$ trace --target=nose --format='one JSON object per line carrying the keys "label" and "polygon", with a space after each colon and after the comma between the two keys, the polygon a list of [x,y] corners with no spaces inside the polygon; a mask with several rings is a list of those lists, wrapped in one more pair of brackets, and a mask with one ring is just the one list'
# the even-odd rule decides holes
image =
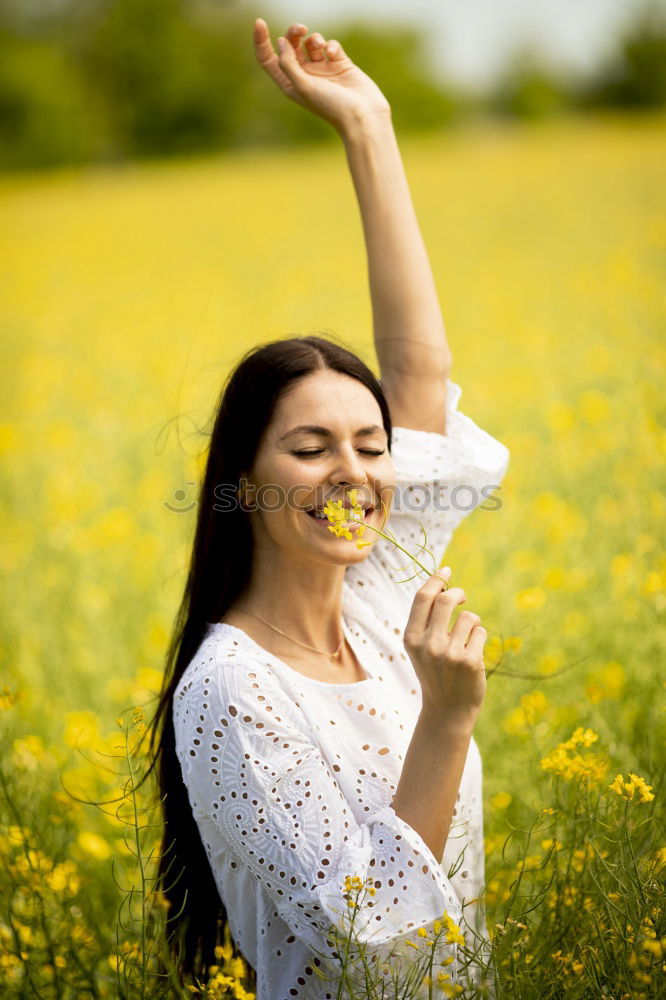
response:
{"label": "nose", "polygon": [[340,485],[347,485],[351,487],[360,487],[368,482],[368,478],[364,464],[356,453],[353,446],[341,446],[337,463],[330,477],[332,483]]}

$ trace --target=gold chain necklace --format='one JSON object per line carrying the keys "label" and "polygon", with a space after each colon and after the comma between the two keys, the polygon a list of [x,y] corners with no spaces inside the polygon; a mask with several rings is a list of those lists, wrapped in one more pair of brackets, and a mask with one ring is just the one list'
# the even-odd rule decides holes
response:
{"label": "gold chain necklace", "polygon": [[310,650],[326,656],[330,659],[338,658],[345,640],[344,633],[334,653],[329,653],[312,646],[288,635],[280,629],[265,620],[259,616],[249,612],[235,609],[241,613],[255,618],[290,640]]}

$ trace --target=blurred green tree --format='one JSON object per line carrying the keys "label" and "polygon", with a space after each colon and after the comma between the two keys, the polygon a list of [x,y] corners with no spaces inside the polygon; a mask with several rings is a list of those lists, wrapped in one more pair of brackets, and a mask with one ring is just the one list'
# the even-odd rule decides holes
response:
{"label": "blurred green tree", "polygon": [[[221,26],[216,31],[206,30],[193,16],[189,5],[181,0],[107,0],[86,23],[80,22],[75,46],[77,60],[83,68],[89,88],[94,89],[108,109],[112,142],[120,156],[164,155],[199,151],[214,147],[231,145],[246,112],[251,52],[237,43],[238,23]],[[242,20],[243,33],[249,34],[247,24]]]}
{"label": "blurred green tree", "polygon": [[84,161],[95,155],[96,137],[94,103],[87,98],[80,70],[60,48],[41,38],[17,37],[0,24],[0,168],[49,167],[59,163]]}
{"label": "blurred green tree", "polygon": [[662,0],[649,0],[630,12],[613,52],[604,58],[601,63],[579,89],[579,104],[584,107],[615,106],[632,109],[657,107],[666,103],[666,6]]}
{"label": "blurred green tree", "polygon": [[536,45],[527,41],[514,48],[506,59],[502,69],[493,82],[492,89],[487,98],[487,105],[490,111],[501,116],[523,119],[535,119],[547,117],[560,113],[571,104],[572,98],[567,79],[562,71],[554,68]]}
{"label": "blurred green tree", "polygon": [[[257,66],[252,45],[253,10],[240,0],[86,0],[0,0],[0,170],[50,166],[60,163],[175,155],[258,145],[281,145],[337,141],[331,126],[288,101]],[[533,44],[515,49],[487,95],[474,95],[461,86],[435,81],[425,49],[425,36],[411,25],[369,25],[358,20],[317,25],[326,36],[338,38],[353,60],[375,79],[391,103],[394,123],[400,131],[452,127],[478,112],[534,120],[573,107],[619,105],[629,109],[663,104],[666,97],[666,16],[661,4],[653,0],[631,12],[615,52],[585,81],[576,80],[574,74],[553,68]],[[283,29],[265,4],[258,13],[269,21],[274,36]]]}

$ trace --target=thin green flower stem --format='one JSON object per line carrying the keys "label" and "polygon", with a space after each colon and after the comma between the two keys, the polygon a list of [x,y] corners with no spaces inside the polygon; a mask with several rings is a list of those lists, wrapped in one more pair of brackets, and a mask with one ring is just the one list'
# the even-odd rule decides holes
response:
{"label": "thin green flower stem", "polygon": [[372,976],[373,971],[369,966],[366,955],[366,949],[364,946],[362,949],[363,967],[366,993],[369,998],[371,995],[371,990],[373,989]]}
{"label": "thin green flower stem", "polygon": [[[435,948],[435,943],[433,943],[430,953],[427,969],[428,980],[428,1000],[433,1000],[433,968]],[[437,941],[437,934],[434,940]]]}
{"label": "thin green flower stem", "polygon": [[603,995],[603,988],[604,984],[600,975],[600,968],[598,962],[598,958],[594,949],[589,949],[591,953],[589,964],[586,963],[585,968],[590,974],[594,982],[594,984],[600,992],[600,995]]}
{"label": "thin green flower stem", "polygon": [[[371,525],[365,525],[366,528],[369,528],[377,534],[390,542],[408,556],[412,562],[414,562],[430,576],[435,574],[425,566],[403,546],[380,529],[375,528]],[[356,523],[363,523],[351,517],[348,521],[353,521]]]}
{"label": "thin green flower stem", "polygon": [[[597,853],[597,857],[599,861],[604,867],[609,877],[613,879],[622,893],[626,892],[626,888],[611,866],[607,863],[606,859],[602,857],[595,844],[591,841],[586,841],[589,842]],[[596,879],[591,867],[588,872],[604,899],[606,903],[622,917],[624,918],[625,912],[619,907],[605,894],[601,885]]]}
{"label": "thin green flower stem", "polygon": [[128,731],[126,728],[125,743],[126,755],[131,781],[130,787],[134,818],[135,838],[137,850],[137,858],[141,880],[141,907],[142,911],[141,930],[142,953],[141,958],[141,1000],[145,1000],[146,990],[146,882],[140,838],[139,819],[136,798],[136,786],[134,778],[134,771],[128,745]]}
{"label": "thin green flower stem", "polygon": [[24,973],[28,982],[34,993],[40,1000],[47,1000],[40,992],[32,977],[28,960],[24,959],[22,953],[25,949],[21,941],[13,920],[13,915],[8,905],[6,912],[7,917],[14,940],[17,955],[22,960]]}
{"label": "thin green flower stem", "polygon": [[350,985],[347,974],[347,963],[353,930],[354,920],[356,915],[357,903],[360,890],[357,890],[355,904],[352,908],[352,917],[349,932],[345,939],[345,954],[342,965],[342,974],[338,985],[337,1000],[341,1000],[343,984]]}
{"label": "thin green flower stem", "polygon": [[[524,866],[521,866],[520,872],[513,884],[513,888],[506,909],[507,914],[510,913],[517,896],[517,894],[525,872]],[[527,833],[527,842],[525,846],[525,856],[527,856],[530,842],[533,831],[533,826]]]}
{"label": "thin green flower stem", "polygon": [[603,937],[604,932],[599,923],[596,913],[591,909],[590,915],[597,931],[597,938],[604,957],[607,963],[607,967],[611,968],[613,963],[613,955],[606,951],[606,944]]}
{"label": "thin green flower stem", "polygon": [[630,852],[633,867],[642,902],[645,908],[649,905],[644,893],[641,877],[638,868],[629,829],[627,817],[630,802],[627,798],[625,801],[624,820],[624,825],[628,847]]}
{"label": "thin green flower stem", "polygon": [[75,947],[71,947],[67,950],[69,955],[81,972],[85,974],[87,978],[87,983],[85,990],[90,992],[91,995],[99,1000],[100,995],[95,980],[94,972],[91,973],[82,963],[77,950]]}
{"label": "thin green flower stem", "polygon": [[[573,857],[573,851],[570,849],[567,859],[566,870],[564,874],[564,884],[568,886],[571,882],[571,872]],[[572,812],[572,820],[575,822],[577,814],[577,808],[580,796],[580,784],[575,778],[575,791]],[[558,900],[558,906],[560,901]]]}
{"label": "thin green flower stem", "polygon": [[[56,964],[53,943],[45,913],[44,902],[40,893],[35,893],[38,902],[40,926],[43,932],[51,965],[53,969],[54,983],[56,990],[56,999],[62,995],[60,978]],[[0,767],[0,779],[2,783],[4,796],[15,819],[17,826],[22,827],[20,814],[9,792],[4,773]],[[23,851],[31,871],[36,872],[23,837],[22,840]]]}

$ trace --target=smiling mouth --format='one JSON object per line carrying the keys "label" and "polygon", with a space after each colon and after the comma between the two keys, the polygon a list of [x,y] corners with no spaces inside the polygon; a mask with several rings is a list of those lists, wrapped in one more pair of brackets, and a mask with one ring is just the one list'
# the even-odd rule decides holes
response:
{"label": "smiling mouth", "polygon": [[[330,523],[327,517],[322,511],[318,511],[315,507],[305,512],[312,520],[318,521],[325,525],[329,525]],[[366,520],[371,516],[374,511],[375,507],[368,507],[364,509],[364,519]],[[352,527],[356,523],[360,523],[360,522],[351,521],[347,523]]]}

